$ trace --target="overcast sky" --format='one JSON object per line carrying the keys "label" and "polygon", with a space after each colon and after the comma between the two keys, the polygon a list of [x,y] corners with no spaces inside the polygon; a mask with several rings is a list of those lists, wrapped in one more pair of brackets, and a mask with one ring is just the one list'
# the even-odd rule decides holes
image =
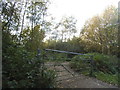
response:
{"label": "overcast sky", "polygon": [[118,7],[118,3],[120,0],[50,0],[51,2],[50,7],[49,5],[48,11],[51,15],[52,13],[52,16],[56,18],[56,21],[59,21],[60,20],[62,16],[74,16],[77,20],[77,27],[80,31],[81,28],[84,24],[86,20],[98,14],[101,14],[105,8],[109,6],[109,5],[113,5],[117,7]]}

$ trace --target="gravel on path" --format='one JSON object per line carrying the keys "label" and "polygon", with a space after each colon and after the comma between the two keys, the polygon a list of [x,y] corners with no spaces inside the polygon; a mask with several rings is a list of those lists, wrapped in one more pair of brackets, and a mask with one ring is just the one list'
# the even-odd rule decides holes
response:
{"label": "gravel on path", "polygon": [[[69,62],[59,63],[57,66],[56,63],[52,62],[48,62],[45,64],[48,68],[49,66],[49,69],[55,69],[57,72],[58,76],[56,80],[57,82],[58,88],[119,88],[111,84],[106,83],[95,78],[87,76],[85,76],[81,74],[79,74],[73,71],[69,66]],[[64,66],[64,67],[62,66],[63,64]],[[65,69],[66,67],[67,69],[67,70]],[[67,71],[68,69],[69,71],[69,72]],[[74,75],[74,76],[72,75],[73,73]]]}

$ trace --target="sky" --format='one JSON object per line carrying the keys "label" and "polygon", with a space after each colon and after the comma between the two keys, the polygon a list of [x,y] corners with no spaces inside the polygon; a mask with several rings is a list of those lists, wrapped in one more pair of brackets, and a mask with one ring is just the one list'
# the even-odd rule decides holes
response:
{"label": "sky", "polygon": [[77,25],[78,33],[79,33],[86,20],[87,20],[93,17],[93,16],[101,14],[105,9],[106,8],[110,5],[114,5],[114,6],[118,7],[118,3],[120,0],[50,0],[51,4],[50,4],[48,9],[48,13],[50,13],[52,17],[55,17],[55,19],[58,23],[60,19],[64,16],[71,16],[75,17],[76,20],[77,18]]}

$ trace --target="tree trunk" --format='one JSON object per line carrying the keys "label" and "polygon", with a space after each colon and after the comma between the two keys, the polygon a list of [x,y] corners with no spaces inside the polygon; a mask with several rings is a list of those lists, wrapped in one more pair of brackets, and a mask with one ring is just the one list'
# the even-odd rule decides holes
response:
{"label": "tree trunk", "polygon": [[24,7],[25,9],[23,15],[22,23],[20,35],[20,42],[21,40],[21,34],[23,30],[24,20],[24,18],[26,10],[27,4],[27,0]]}

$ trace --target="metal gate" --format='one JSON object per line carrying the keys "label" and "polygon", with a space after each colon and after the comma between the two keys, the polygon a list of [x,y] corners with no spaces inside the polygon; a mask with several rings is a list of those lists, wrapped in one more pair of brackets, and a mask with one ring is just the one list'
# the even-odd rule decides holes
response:
{"label": "metal gate", "polygon": [[[51,69],[50,68],[56,72],[57,74],[57,78],[56,82],[57,82],[70,79],[76,77],[76,75],[69,70],[71,69],[68,69],[66,65],[63,63],[53,62],[55,63],[46,63],[44,64],[47,68]],[[90,76],[93,76],[93,63],[94,65],[93,56],[92,55],[88,55],[80,53],[72,52],[64,51],[49,49],[44,49],[44,53],[42,57],[45,59],[50,58],[45,55],[49,52],[52,53],[58,53],[71,54],[76,55],[87,56],[91,57],[88,59],[83,61],[89,61],[90,63],[90,68],[91,68],[90,72]],[[41,54],[40,50],[38,50],[38,55],[37,53],[38,58],[39,58]],[[53,60],[56,59],[55,57],[51,55],[51,56]],[[61,75],[60,73],[65,73]],[[59,57],[58,61],[60,59]],[[62,76],[62,80],[61,78]],[[70,61],[70,58],[69,59]]]}

